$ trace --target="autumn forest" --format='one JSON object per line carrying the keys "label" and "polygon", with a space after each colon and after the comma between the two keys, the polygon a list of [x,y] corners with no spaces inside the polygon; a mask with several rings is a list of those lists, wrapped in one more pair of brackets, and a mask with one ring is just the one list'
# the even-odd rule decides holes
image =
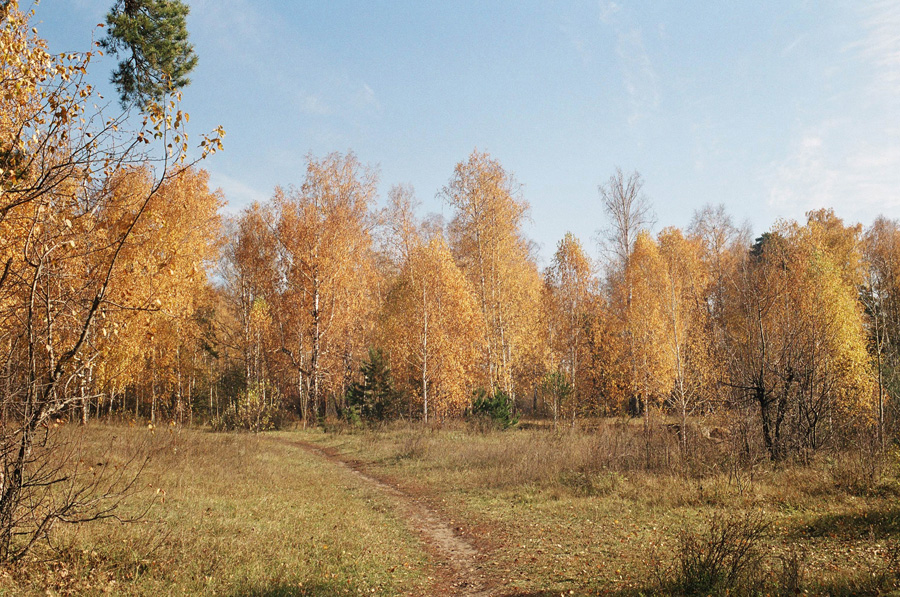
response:
{"label": "autumn forest", "polygon": [[[528,207],[499,161],[477,151],[459,164],[441,194],[455,214],[447,225],[417,218],[411,189],[394,186],[386,210],[375,209],[374,176],[350,154],[311,158],[301,187],[277,191],[269,203],[251,206],[230,224],[223,242],[223,284],[202,294],[217,301],[200,307],[218,321],[191,316],[188,320],[224,335],[213,341],[197,326],[193,334],[224,357],[216,360],[195,357],[189,373],[177,362],[167,365],[166,412],[179,409],[178,379],[191,378],[205,396],[210,380],[232,409],[252,400],[276,402],[310,423],[328,417],[368,416],[439,420],[464,416],[478,390],[504,397],[516,411],[552,417],[556,425],[573,423],[581,417],[664,413],[685,425],[691,416],[715,416],[731,424],[739,423],[777,459],[845,441],[858,429],[882,433],[890,407],[893,275],[900,232],[896,223],[883,218],[870,226],[846,225],[830,210],[811,212],[806,223],[781,222],[755,241],[718,207],[699,211],[686,231],[666,226],[657,236],[649,233],[650,205],[641,192],[641,175],[616,172],[599,191],[611,224],[605,231],[608,261],[598,266],[587,257],[581,240],[569,235],[560,240],[549,266],[542,272],[521,229]],[[360,374],[377,360],[394,394]],[[167,354],[202,355],[200,345],[166,349]],[[140,372],[138,378],[158,379],[160,373]],[[213,363],[226,373],[217,377],[208,367]],[[225,378],[238,383],[226,389]]]}
{"label": "autumn forest", "polygon": [[598,172],[597,200],[606,217],[590,240],[566,234],[544,262],[523,230],[529,216],[528,196],[496,156],[476,150],[459,161],[439,193],[449,216],[423,216],[414,188],[400,183],[379,198],[379,172],[350,152],[308,156],[296,180],[286,181],[266,199],[224,216],[227,196],[211,187],[202,163],[223,148],[223,129],[195,139],[174,92],[135,111],[100,108],[85,77],[93,54],[50,55],[23,11],[4,2],[0,35],[0,403],[0,560],[14,561],[32,551],[58,522],[100,520],[110,513],[99,496],[126,495],[132,478],[70,475],[54,430],[105,423],[149,429],[194,428],[220,432],[337,429],[344,433],[403,425],[432,430],[470,425],[501,438],[529,425],[559,433],[587,433],[616,421],[633,428],[645,465],[661,458],[656,437],[666,437],[666,461],[702,462],[711,446],[728,445],[735,462],[812,463],[819,457],[863,445],[884,456],[896,443],[900,425],[900,222],[887,216],[865,224],[847,222],[829,208],[810,211],[804,221],[779,220],[761,235],[733,220],[723,206],[709,205],[696,212],[684,230],[658,222],[638,171]]}

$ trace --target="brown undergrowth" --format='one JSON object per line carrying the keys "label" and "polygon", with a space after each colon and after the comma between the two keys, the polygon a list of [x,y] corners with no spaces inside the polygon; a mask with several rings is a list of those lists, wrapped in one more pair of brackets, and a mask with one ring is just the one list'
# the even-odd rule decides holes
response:
{"label": "brown undergrowth", "polygon": [[[554,430],[543,424],[502,432],[458,426],[432,427],[395,425],[376,430],[288,431],[258,435],[97,425],[86,428],[85,457],[89,463],[97,451],[111,448],[125,456],[148,445],[150,457],[138,491],[122,505],[124,518],[151,505],[150,512],[134,525],[108,521],[56,529],[52,540],[26,562],[0,570],[0,594],[218,594],[235,595],[454,594],[533,595],[584,594],[795,594],[885,594],[897,589],[900,570],[900,507],[896,459],[890,454],[874,460],[864,449],[818,454],[802,462],[773,463],[733,450],[738,442],[694,438],[696,451],[682,455],[678,433],[660,424],[648,434],[640,421],[594,421],[589,429]],[[472,547],[477,561],[474,573],[461,566],[447,574],[443,554],[423,536],[423,515],[432,526]],[[312,443],[342,460],[358,463],[349,468],[296,447],[297,441]],[[361,479],[352,468],[375,480]]]}

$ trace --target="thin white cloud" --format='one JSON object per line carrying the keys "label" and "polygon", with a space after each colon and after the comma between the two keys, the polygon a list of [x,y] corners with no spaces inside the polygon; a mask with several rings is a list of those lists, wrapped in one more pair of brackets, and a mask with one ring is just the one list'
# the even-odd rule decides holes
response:
{"label": "thin white cloud", "polygon": [[600,10],[599,18],[601,23],[608,24],[610,23],[615,15],[620,12],[621,6],[614,2],[601,0],[599,3],[599,12]]}
{"label": "thin white cloud", "polygon": [[696,173],[701,174],[705,172],[709,163],[717,161],[722,154],[721,140],[716,133],[716,128],[713,121],[710,117],[707,117],[695,122],[691,125],[692,153],[693,166]]}
{"label": "thin white cloud", "polygon": [[878,215],[900,207],[900,145],[890,146],[881,141],[870,143],[847,139],[848,123],[843,122],[823,134],[810,132],[802,137],[785,160],[774,167],[774,179],[770,189],[769,204],[778,214],[800,219],[809,210],[824,207],[833,207],[842,215],[851,219],[869,221]]}
{"label": "thin white cloud", "polygon": [[803,138],[801,142],[801,146],[803,150],[813,150],[821,147],[823,143],[822,138],[818,136],[812,135]]}
{"label": "thin white cloud", "polygon": [[313,115],[328,115],[332,113],[332,108],[318,96],[314,95],[309,95],[301,92],[299,95],[300,107],[301,112]]}
{"label": "thin white cloud", "polygon": [[89,14],[97,21],[97,23],[105,22],[105,17],[110,7],[103,4],[104,3],[99,3],[94,0],[75,0],[75,4],[81,12]]}
{"label": "thin white cloud", "polygon": [[256,4],[247,0],[192,0],[191,5],[190,21],[196,23],[195,30],[209,33],[224,48],[252,60],[259,52],[267,40],[279,37],[272,32],[277,28],[277,23],[264,17],[258,10]]}
{"label": "thin white cloud", "polygon": [[623,85],[628,94],[631,107],[631,112],[628,119],[629,124],[635,124],[656,111],[660,103],[660,96],[658,82],[658,77],[644,45],[641,29],[631,29],[618,33],[616,51],[621,65],[623,77]]}
{"label": "thin white cloud", "polygon": [[[642,27],[630,25],[631,15],[623,10],[616,2],[602,0],[599,4],[599,19],[601,26],[614,32],[616,41],[615,52],[622,75],[622,85],[626,93],[629,106],[628,124],[632,126],[644,120],[658,110],[660,103],[659,79],[645,45]],[[666,35],[664,23],[659,23],[655,30],[650,29],[650,35],[665,39]]]}
{"label": "thin white cloud", "polygon": [[869,60],[877,70],[878,85],[887,87],[887,91],[894,93],[900,92],[900,4],[893,0],[876,0],[863,6],[864,24],[868,31],[867,35],[857,44],[863,57]]}
{"label": "thin white cloud", "polygon": [[840,180],[839,172],[829,163],[828,155],[820,133],[809,131],[794,146],[789,156],[781,163],[776,165],[768,202],[778,215],[798,218],[813,208],[834,206]]}
{"label": "thin white cloud", "polygon": [[794,51],[805,39],[806,35],[805,34],[799,36],[781,50],[781,57],[786,57]]}
{"label": "thin white cloud", "polygon": [[[381,111],[382,107],[375,92],[367,83],[344,76],[336,75],[331,75],[317,85],[315,93],[309,93],[303,90],[296,91],[300,112],[307,115],[316,116],[336,115],[345,116],[360,112]],[[292,82],[285,78],[280,83],[286,86],[296,86]]]}
{"label": "thin white cloud", "polygon": [[357,93],[356,102],[357,105],[364,108],[373,108],[377,110],[381,110],[381,106],[377,98],[374,90],[366,83],[362,81],[361,87]]}
{"label": "thin white cloud", "polygon": [[254,202],[265,202],[269,197],[268,195],[234,177],[218,172],[210,171],[210,187],[215,188],[219,188],[223,191],[226,201],[226,212],[235,213]]}
{"label": "thin white cloud", "polygon": [[665,23],[659,23],[657,26],[657,31],[658,37],[662,40],[669,40],[670,36],[668,32],[668,29]]}
{"label": "thin white cloud", "polygon": [[563,37],[571,46],[581,60],[582,64],[586,65],[591,62],[592,56],[589,45],[585,37],[584,33],[580,30],[584,23],[576,19],[568,18],[564,18],[558,26],[559,30]]}
{"label": "thin white cloud", "polygon": [[827,114],[827,120],[803,128],[795,137],[785,159],[773,165],[768,204],[780,214],[802,217],[803,212],[818,207],[833,207],[845,217],[868,222],[881,213],[888,214],[900,208],[900,100],[900,8],[895,1],[876,0],[860,6],[858,10],[860,37],[842,49],[843,60],[849,60],[849,68],[825,70],[838,78],[832,82],[841,89],[840,113]]}

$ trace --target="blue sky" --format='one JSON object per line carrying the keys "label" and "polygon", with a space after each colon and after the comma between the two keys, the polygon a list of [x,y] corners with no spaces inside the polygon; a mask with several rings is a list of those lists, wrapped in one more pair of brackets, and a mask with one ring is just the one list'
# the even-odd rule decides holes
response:
{"label": "blue sky", "polygon": [[[736,222],[747,220],[759,235],[779,217],[801,219],[808,209],[831,206],[845,220],[869,223],[877,214],[900,218],[900,3],[895,1],[849,2],[711,2],[365,1],[192,0],[189,27],[200,61],[183,101],[195,134],[223,124],[227,132],[226,150],[205,163],[214,184],[224,190],[233,212],[255,199],[266,200],[275,186],[301,183],[306,155],[350,150],[380,171],[382,197],[394,183],[412,183],[425,211],[450,214],[435,195],[474,148],[489,152],[514,174],[533,210],[526,234],[539,243],[545,263],[566,231],[573,231],[596,256],[595,232],[606,225],[596,190],[618,167],[641,172],[660,226],[686,226],[695,210],[707,203],[724,203]],[[86,49],[113,0],[46,0],[38,6],[35,24],[55,52]],[[94,64],[93,79],[103,87],[114,64],[106,58]]]}

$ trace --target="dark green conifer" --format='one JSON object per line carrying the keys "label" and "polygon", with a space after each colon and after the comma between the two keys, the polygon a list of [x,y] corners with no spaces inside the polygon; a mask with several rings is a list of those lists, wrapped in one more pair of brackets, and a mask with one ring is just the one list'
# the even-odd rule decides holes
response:
{"label": "dark green conifer", "polygon": [[362,364],[360,369],[364,380],[352,384],[347,393],[347,404],[350,410],[351,417],[357,417],[363,420],[376,421],[394,418],[398,415],[400,395],[394,388],[390,369],[381,349],[370,348],[368,352],[368,361]]}
{"label": "dark green conifer", "polygon": [[118,0],[106,17],[107,33],[99,44],[109,53],[122,58],[110,79],[119,92],[123,108],[133,104],[143,108],[151,101],[160,101],[169,93],[190,84],[188,75],[197,63],[197,57],[189,41],[186,23],[189,7],[180,0]]}

